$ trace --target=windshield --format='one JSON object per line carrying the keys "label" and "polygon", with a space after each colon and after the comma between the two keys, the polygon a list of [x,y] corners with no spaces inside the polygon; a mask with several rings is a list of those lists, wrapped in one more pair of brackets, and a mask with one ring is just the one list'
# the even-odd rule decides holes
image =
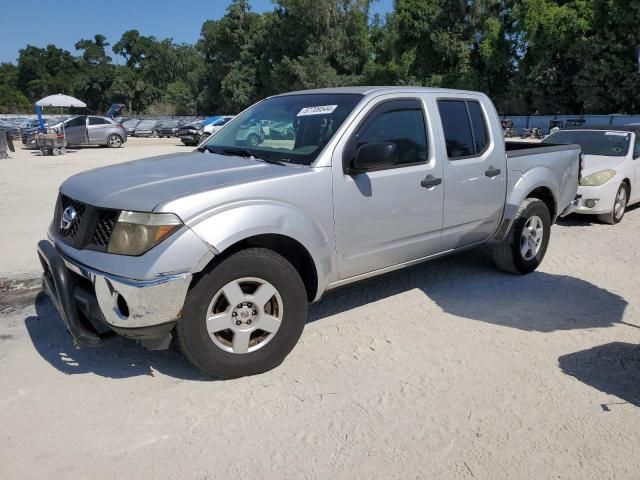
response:
{"label": "windshield", "polygon": [[579,144],[582,148],[582,152],[587,155],[592,155],[618,157],[625,157],[629,151],[631,132],[595,130],[565,130],[554,133],[546,138],[542,143],[551,144]]}
{"label": "windshield", "polygon": [[229,122],[225,127],[212,137],[203,147],[214,153],[224,153],[225,149],[232,150],[241,147],[243,151],[261,158],[267,157],[275,161],[308,165],[312,163],[362,97],[356,94],[302,94],[273,97],[255,105]]}

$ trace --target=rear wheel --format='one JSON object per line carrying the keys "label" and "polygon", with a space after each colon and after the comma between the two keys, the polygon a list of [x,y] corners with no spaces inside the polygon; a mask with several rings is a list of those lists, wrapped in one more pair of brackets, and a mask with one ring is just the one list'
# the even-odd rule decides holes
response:
{"label": "rear wheel", "polygon": [[622,183],[616,195],[611,213],[598,215],[598,218],[601,222],[613,225],[619,223],[623,218],[625,214],[628,201],[628,189],[626,183]]}
{"label": "rear wheel", "polygon": [[111,134],[107,139],[107,147],[112,148],[117,148],[121,147],[122,143],[122,140],[120,136],[115,134]]}
{"label": "rear wheel", "polygon": [[260,248],[253,248],[238,252],[223,260],[202,276],[188,294],[183,315],[177,326],[178,343],[187,359],[204,372],[222,378],[233,378],[265,372],[280,364],[297,343],[306,322],[307,314],[307,300],[305,287],[297,271],[286,259],[272,251]]}
{"label": "rear wheel", "polygon": [[551,220],[549,211],[545,203],[538,199],[530,198],[524,201],[517,213],[516,217],[506,238],[499,244],[492,246],[492,257],[495,264],[501,270],[515,274],[526,274],[534,271],[541,263],[546,253],[550,236],[551,226]]}

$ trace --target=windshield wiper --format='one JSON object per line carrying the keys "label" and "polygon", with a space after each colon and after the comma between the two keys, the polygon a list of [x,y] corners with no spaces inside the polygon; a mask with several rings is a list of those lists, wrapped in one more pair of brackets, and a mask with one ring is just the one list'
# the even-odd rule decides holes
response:
{"label": "windshield wiper", "polygon": [[245,158],[252,158],[263,161],[266,163],[284,166],[284,163],[271,157],[271,156],[264,152],[255,152],[248,149],[242,148],[222,148],[224,147],[216,148],[209,148],[204,146],[197,149],[200,151],[204,151],[208,149],[210,152],[223,155],[238,156]]}

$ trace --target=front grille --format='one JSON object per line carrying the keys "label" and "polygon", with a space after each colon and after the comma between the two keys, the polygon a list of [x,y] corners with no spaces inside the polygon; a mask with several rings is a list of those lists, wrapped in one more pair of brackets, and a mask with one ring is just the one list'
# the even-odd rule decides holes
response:
{"label": "front grille", "polygon": [[114,211],[105,211],[101,213],[94,232],[92,243],[96,246],[107,249],[112,232],[118,217],[118,213]]}
{"label": "front grille", "polygon": [[[66,237],[71,240],[75,239],[77,235],[85,212],[86,206],[84,203],[78,201],[62,195],[61,198],[61,221],[59,227],[59,232],[62,237]],[[69,209],[75,213],[71,220],[65,218],[65,211]]]}
{"label": "front grille", "polygon": [[87,249],[104,252],[106,251],[116,222],[120,212],[116,210],[99,208],[79,201],[60,193],[56,206],[54,217],[54,230],[58,238],[65,243],[77,249]]}

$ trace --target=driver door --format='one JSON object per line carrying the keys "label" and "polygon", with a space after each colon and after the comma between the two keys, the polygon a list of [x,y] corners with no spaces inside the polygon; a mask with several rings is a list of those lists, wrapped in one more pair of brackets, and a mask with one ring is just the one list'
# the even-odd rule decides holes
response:
{"label": "driver door", "polygon": [[[383,101],[373,106],[342,148],[336,148],[332,164],[334,183],[334,212],[339,278],[344,279],[425,257],[440,251],[444,193],[442,176],[443,167],[436,159],[427,131],[423,101],[418,98],[404,98]],[[363,144],[389,142],[397,144],[398,162],[393,166],[378,170],[352,174],[345,173],[345,169],[350,163],[351,152],[355,153]]]}
{"label": "driver door", "polygon": [[78,116],[66,122],[64,131],[66,139],[68,145],[83,145],[87,143],[87,125],[86,127],[87,117],[85,116]]}

